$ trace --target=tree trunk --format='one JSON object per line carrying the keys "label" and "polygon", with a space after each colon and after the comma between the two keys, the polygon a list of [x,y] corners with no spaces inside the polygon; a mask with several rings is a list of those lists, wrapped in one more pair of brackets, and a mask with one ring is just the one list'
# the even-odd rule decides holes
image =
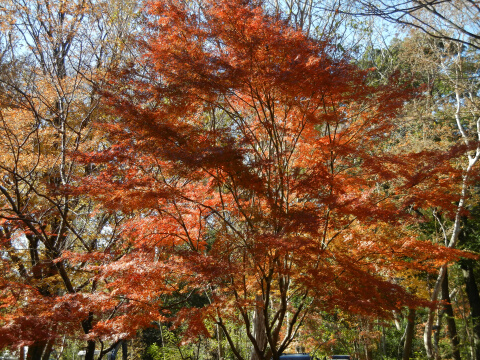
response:
{"label": "tree trunk", "polygon": [[[95,341],[91,340],[88,340],[86,349],[85,360],[94,360],[95,350]],[[82,323],[82,327],[84,331],[85,334],[88,334],[91,329],[92,329],[93,313],[90,313],[87,319],[83,320]]]}
{"label": "tree trunk", "polygon": [[[435,315],[435,310],[430,308],[428,311],[427,321],[425,325],[424,336],[424,343],[426,354],[427,359],[434,359],[435,354],[433,342],[432,340],[433,334]],[[436,301],[438,294],[439,286],[443,280],[444,273],[446,266],[441,267],[430,301]]]}
{"label": "tree trunk", "polygon": [[95,341],[89,340],[88,342],[87,340],[87,345],[86,349],[85,360],[94,360],[95,350]]}
{"label": "tree trunk", "polygon": [[407,324],[405,332],[405,340],[403,349],[403,353],[402,360],[406,360],[410,359],[414,335],[415,325],[415,320],[416,310],[412,308],[410,308],[408,313],[407,320]]}
{"label": "tree trunk", "polygon": [[27,360],[41,360],[42,358],[43,351],[45,347],[45,344],[41,345],[43,344],[36,343],[28,347],[27,356]]}
{"label": "tree trunk", "polygon": [[448,278],[448,270],[447,270],[444,277],[442,285],[442,299],[444,302],[444,306],[443,310],[447,317],[447,328],[448,332],[452,345],[452,355],[455,360],[461,360],[459,348],[459,342],[455,320],[453,310],[449,293]]}
{"label": "tree trunk", "polygon": [[217,326],[217,333],[218,351],[218,358],[219,360],[223,360],[224,358],[223,338],[223,330],[218,324]]}
{"label": "tree trunk", "polygon": [[462,261],[461,266],[466,286],[466,291],[469,302],[471,314],[473,325],[473,332],[475,348],[475,352],[476,360],[480,360],[480,298],[478,288],[475,279],[472,266],[466,261]]}
{"label": "tree trunk", "polygon": [[122,347],[122,360],[127,360],[128,356],[128,345],[126,340],[124,340],[121,345]]}
{"label": "tree trunk", "polygon": [[397,330],[400,331],[402,327],[401,326],[401,319],[399,315],[396,311],[393,311],[394,319],[394,323]]}
{"label": "tree trunk", "polygon": [[434,340],[433,344],[434,352],[434,356],[435,360],[441,360],[441,358],[439,346],[440,334],[442,326],[442,318],[444,313],[442,308],[441,310],[437,311],[438,312],[433,334]]}
{"label": "tree trunk", "polygon": [[[256,342],[260,350],[262,351],[266,348],[267,340],[266,336],[265,319],[263,309],[263,299],[261,295],[256,295],[257,306],[256,307],[255,314],[253,322],[253,333]],[[263,360],[255,350],[253,347],[251,354],[250,360]]]}
{"label": "tree trunk", "polygon": [[31,346],[28,347],[27,356],[27,360],[42,360],[49,357],[52,350],[52,348],[51,343],[49,346],[49,342],[37,342]]}

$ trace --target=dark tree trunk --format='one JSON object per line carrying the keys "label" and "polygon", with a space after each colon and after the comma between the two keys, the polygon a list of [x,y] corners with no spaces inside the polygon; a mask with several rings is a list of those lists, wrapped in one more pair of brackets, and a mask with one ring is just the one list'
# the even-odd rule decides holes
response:
{"label": "dark tree trunk", "polygon": [[[85,360],[94,360],[95,348],[95,341],[91,340],[90,339],[87,343],[85,358]],[[84,331],[85,334],[88,334],[91,329],[92,329],[93,313],[90,313],[87,319],[83,320],[82,323],[82,327]]]}
{"label": "dark tree trunk", "polygon": [[478,288],[475,279],[474,275],[473,268],[470,263],[466,261],[462,261],[461,266],[466,286],[466,291],[469,302],[473,327],[476,360],[480,360],[480,298]]}
{"label": "dark tree trunk", "polygon": [[403,353],[402,360],[406,360],[410,359],[410,356],[412,351],[412,347],[414,335],[415,325],[415,320],[416,310],[410,307],[407,318],[407,323],[405,333],[405,340],[403,349]]}
{"label": "dark tree trunk", "polygon": [[223,360],[224,358],[223,338],[223,330],[218,324],[217,326],[217,334],[218,352],[218,358],[219,360]]}
{"label": "dark tree trunk", "polygon": [[122,341],[122,360],[127,360],[128,356],[128,352],[127,341]]}
{"label": "dark tree trunk", "polygon": [[27,360],[39,360],[48,359],[52,350],[52,343],[48,342],[37,342],[33,344],[34,345],[28,347],[27,356]]}
{"label": "dark tree trunk", "polygon": [[45,348],[45,344],[37,343],[34,344],[28,347],[27,358],[27,360],[40,360],[42,359],[43,351]]}
{"label": "dark tree trunk", "polygon": [[95,350],[95,341],[89,340],[88,342],[87,340],[87,345],[85,357],[85,360],[94,360]]}
{"label": "dark tree trunk", "polygon": [[449,293],[448,278],[448,270],[447,270],[444,278],[442,284],[442,300],[444,301],[444,305],[443,310],[447,317],[447,328],[448,332],[452,345],[452,355],[455,360],[461,360],[459,348],[459,342],[455,320],[453,310]]}

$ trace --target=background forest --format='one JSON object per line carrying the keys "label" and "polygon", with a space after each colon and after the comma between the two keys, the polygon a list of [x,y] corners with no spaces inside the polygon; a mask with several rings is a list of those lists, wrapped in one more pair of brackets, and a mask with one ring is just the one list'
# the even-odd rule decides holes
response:
{"label": "background forest", "polygon": [[356,359],[480,359],[480,298],[478,290],[480,241],[480,4],[474,0],[395,1],[353,0],[345,3],[335,0],[193,0],[5,0],[0,5],[0,349],[3,358],[34,359],[125,359],[278,360],[281,353],[308,352],[320,358],[334,354],[349,354]]}

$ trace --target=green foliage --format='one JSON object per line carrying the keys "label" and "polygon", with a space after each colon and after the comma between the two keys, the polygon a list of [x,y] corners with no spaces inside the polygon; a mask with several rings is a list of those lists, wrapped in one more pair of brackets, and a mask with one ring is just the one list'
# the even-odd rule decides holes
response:
{"label": "green foliage", "polygon": [[153,328],[143,332],[143,337],[144,341],[153,341],[147,345],[145,352],[142,357],[143,360],[147,360],[182,359],[178,344],[180,340],[173,331],[171,331],[165,326],[161,324],[161,329],[157,328]]}
{"label": "green foliage", "polygon": [[159,346],[156,344],[151,344],[147,349],[147,359],[152,360],[181,359],[181,355],[179,353],[177,348],[173,348],[169,346]]}

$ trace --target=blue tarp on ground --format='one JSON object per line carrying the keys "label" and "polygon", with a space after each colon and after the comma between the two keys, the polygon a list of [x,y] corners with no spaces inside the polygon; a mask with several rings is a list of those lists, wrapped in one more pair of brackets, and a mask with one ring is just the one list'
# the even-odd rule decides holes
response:
{"label": "blue tarp on ground", "polygon": [[283,360],[308,360],[317,359],[309,356],[311,355],[307,354],[284,354],[280,356],[280,359]]}

